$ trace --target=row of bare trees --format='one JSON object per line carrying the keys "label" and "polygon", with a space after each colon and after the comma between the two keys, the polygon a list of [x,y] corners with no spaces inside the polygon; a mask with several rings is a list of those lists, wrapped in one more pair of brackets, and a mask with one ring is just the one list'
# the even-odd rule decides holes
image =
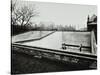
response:
{"label": "row of bare trees", "polygon": [[65,25],[67,26],[57,25],[53,24],[55,23],[51,23],[48,25],[44,25],[46,24],[42,22],[41,21],[39,25],[35,24],[33,24],[33,22],[32,18],[39,15],[39,14],[36,9],[35,6],[36,5],[28,5],[30,4],[26,5],[18,5],[18,1],[16,0],[17,1],[13,0],[11,2],[11,26],[12,30],[11,28],[12,32],[11,30],[12,34],[12,35],[20,33],[31,30],[57,30],[62,31],[71,30],[75,30],[75,27],[71,26],[72,25],[69,26]]}
{"label": "row of bare trees", "polygon": [[69,25],[63,25],[65,26],[61,25],[56,25],[53,23],[46,24],[42,22],[38,23],[40,24],[34,24],[32,27],[33,30],[38,30],[42,31],[40,30],[47,31],[54,31],[52,30],[61,31],[75,31],[76,30],[75,26]]}

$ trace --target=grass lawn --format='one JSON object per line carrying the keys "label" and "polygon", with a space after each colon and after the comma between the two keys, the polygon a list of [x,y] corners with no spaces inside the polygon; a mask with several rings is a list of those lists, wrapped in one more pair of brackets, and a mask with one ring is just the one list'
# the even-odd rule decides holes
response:
{"label": "grass lawn", "polygon": [[31,31],[27,32],[13,36],[12,37],[12,43],[19,41],[29,40],[32,39],[36,39],[44,36],[52,32],[53,31]]}
{"label": "grass lawn", "polygon": [[67,71],[82,70],[89,70],[88,66],[85,66],[84,62],[83,65],[69,63],[65,64],[58,61],[55,61],[44,58],[41,59],[33,57],[33,56],[22,53],[17,52],[13,51],[12,52],[12,60],[11,64],[12,62],[11,67],[11,73],[14,74],[20,74],[33,73],[37,73],[50,72],[54,72]]}

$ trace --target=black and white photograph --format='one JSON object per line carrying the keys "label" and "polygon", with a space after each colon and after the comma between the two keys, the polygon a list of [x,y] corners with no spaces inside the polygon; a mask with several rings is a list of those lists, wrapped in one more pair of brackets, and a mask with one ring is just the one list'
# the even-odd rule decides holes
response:
{"label": "black and white photograph", "polygon": [[10,6],[11,16],[11,64],[11,74],[27,74],[42,73],[61,72],[77,71],[90,70],[97,70],[97,43],[98,40],[97,35],[97,17],[98,19],[97,10],[97,6],[95,5],[76,4],[64,3],[44,2],[33,1],[23,0],[12,0],[10,1],[11,7]]}

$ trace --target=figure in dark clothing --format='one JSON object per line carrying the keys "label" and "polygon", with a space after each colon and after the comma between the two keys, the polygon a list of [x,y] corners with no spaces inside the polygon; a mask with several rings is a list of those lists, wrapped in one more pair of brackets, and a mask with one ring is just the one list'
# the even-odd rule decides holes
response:
{"label": "figure in dark clothing", "polygon": [[82,49],[82,43],[79,47],[81,53]]}
{"label": "figure in dark clothing", "polygon": [[64,49],[65,51],[66,47],[65,43],[62,43],[62,49]]}

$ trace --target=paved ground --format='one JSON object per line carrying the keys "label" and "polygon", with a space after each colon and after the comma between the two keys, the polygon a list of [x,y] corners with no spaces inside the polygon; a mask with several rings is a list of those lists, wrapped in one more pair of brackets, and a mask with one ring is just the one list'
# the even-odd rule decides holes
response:
{"label": "paved ground", "polygon": [[62,43],[61,44],[62,40],[61,41],[62,37],[61,32],[56,32],[52,34],[47,37],[44,38],[38,41],[36,41],[32,42],[34,41],[25,43],[22,44],[33,46],[46,48],[55,49],[59,49],[63,46],[61,45]]}
{"label": "paved ground", "polygon": [[[64,42],[68,44],[77,45],[78,45],[82,44],[86,46],[90,46],[90,33],[88,32],[63,32],[65,33],[60,32],[56,32],[40,40],[36,41],[32,42],[34,41],[23,43],[21,44],[25,45],[34,46],[44,48],[54,49],[59,50],[63,50],[62,47],[62,42]],[[71,48],[67,48],[65,51],[79,52],[80,54],[80,52],[79,48],[75,48],[69,47]],[[89,49],[85,49],[81,52],[86,53],[90,53],[90,50]]]}

